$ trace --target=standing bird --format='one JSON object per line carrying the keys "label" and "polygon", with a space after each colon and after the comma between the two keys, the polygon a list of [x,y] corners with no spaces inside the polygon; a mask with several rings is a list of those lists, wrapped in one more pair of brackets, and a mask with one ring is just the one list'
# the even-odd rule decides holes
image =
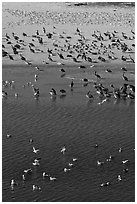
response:
{"label": "standing bird", "polygon": [[62,146],[61,153],[65,154],[66,150],[66,149],[65,145],[63,148]]}
{"label": "standing bird", "polygon": [[74,85],[73,78],[69,86],[70,86],[72,89]]}
{"label": "standing bird", "polygon": [[125,74],[124,71],[122,76],[123,80],[128,81],[128,78],[123,74]]}
{"label": "standing bird", "polygon": [[95,70],[94,74],[95,72],[95,76],[99,79],[101,79],[101,76],[98,74],[97,73]]}

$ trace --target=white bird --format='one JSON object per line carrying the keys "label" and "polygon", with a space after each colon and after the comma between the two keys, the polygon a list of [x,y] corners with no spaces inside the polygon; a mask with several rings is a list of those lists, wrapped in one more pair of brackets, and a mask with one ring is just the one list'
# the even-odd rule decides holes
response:
{"label": "white bird", "polygon": [[121,181],[122,179],[120,175],[118,175],[117,179],[118,177],[118,181]]}
{"label": "white bird", "polygon": [[50,176],[49,174],[45,174],[47,173],[45,172],[42,173],[43,177],[44,178]]}
{"label": "white bird", "polygon": [[121,153],[122,152],[122,148],[121,147],[117,150]]}
{"label": "white bird", "polygon": [[9,134],[7,134],[7,138],[10,138],[12,136]]}
{"label": "white bird", "polygon": [[66,150],[66,149],[65,145],[63,148],[62,146],[61,153],[65,154]]}
{"label": "white bird", "polygon": [[28,174],[32,173],[32,169],[30,168],[25,170],[24,169],[24,173],[28,173]]}
{"label": "white bird", "polygon": [[99,186],[103,187],[104,186],[109,186],[110,184],[110,182],[105,182],[107,183],[103,183]]}
{"label": "white bird", "polygon": [[41,190],[41,188],[39,186],[35,185],[32,186],[33,191],[37,190]]}
{"label": "white bird", "polygon": [[49,179],[52,181],[56,180],[56,178],[55,177],[51,177],[50,175]]}
{"label": "white bird", "polygon": [[63,171],[66,172],[72,170],[70,169],[64,168]]}
{"label": "white bird", "polygon": [[97,161],[97,165],[103,165],[104,162]]}
{"label": "white bird", "polygon": [[35,159],[33,163],[31,163],[35,166],[39,166],[40,165],[39,160]]}
{"label": "white bird", "polygon": [[11,181],[11,186],[17,185],[16,181],[13,179]]}
{"label": "white bird", "polygon": [[33,151],[36,155],[38,153],[39,149],[35,149],[35,147],[33,147]]}
{"label": "white bird", "polygon": [[18,97],[18,93],[15,93],[15,97],[17,98]]}
{"label": "white bird", "polygon": [[122,163],[125,164],[130,161],[128,160],[123,160]]}
{"label": "white bird", "polygon": [[26,179],[24,174],[23,173],[22,178],[25,182]]}
{"label": "white bird", "polygon": [[73,164],[71,163],[67,164],[70,166],[73,166]]}
{"label": "white bird", "polygon": [[72,161],[77,161],[77,158],[73,158]]}

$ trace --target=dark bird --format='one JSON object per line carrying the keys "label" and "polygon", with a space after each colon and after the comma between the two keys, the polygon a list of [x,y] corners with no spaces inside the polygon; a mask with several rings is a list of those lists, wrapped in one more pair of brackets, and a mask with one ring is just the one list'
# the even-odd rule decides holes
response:
{"label": "dark bird", "polygon": [[9,55],[10,60],[14,60],[14,59],[9,53],[8,57]]}
{"label": "dark bird", "polygon": [[128,81],[128,79],[124,74],[124,72],[122,76],[123,80]]}
{"label": "dark bird", "polygon": [[99,79],[101,79],[101,76],[98,74],[97,73],[95,70],[95,76]]}
{"label": "dark bird", "polygon": [[20,53],[21,60],[26,61],[26,58],[21,54]]}
{"label": "dark bird", "polygon": [[58,71],[61,71],[63,73],[67,72],[62,68]]}
{"label": "dark bird", "polygon": [[27,35],[27,34],[23,32],[23,34],[22,35],[26,37]]}

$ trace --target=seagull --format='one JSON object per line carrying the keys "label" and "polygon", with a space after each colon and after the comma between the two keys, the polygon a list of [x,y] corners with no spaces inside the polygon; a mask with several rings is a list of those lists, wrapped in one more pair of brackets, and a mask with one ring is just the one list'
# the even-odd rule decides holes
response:
{"label": "seagull", "polygon": [[63,148],[62,146],[61,153],[65,154],[66,150],[66,149],[65,145]]}
{"label": "seagull", "polygon": [[74,165],[71,163],[68,164],[70,167]]}
{"label": "seagull", "polygon": [[7,134],[7,138],[10,138],[12,136],[9,134]]}
{"label": "seagull", "polygon": [[40,165],[39,160],[35,159],[33,163],[31,163],[35,166],[39,166]]}
{"label": "seagull", "polygon": [[122,148],[120,147],[118,150],[119,154],[120,153],[122,152]]}
{"label": "seagull", "polygon": [[51,176],[45,173],[47,172],[44,172],[42,173],[43,177],[44,178],[49,176]]}
{"label": "seagull", "polygon": [[117,176],[118,180],[119,181],[123,180],[122,179],[120,175]]}
{"label": "seagull", "polygon": [[39,149],[35,149],[35,147],[33,147],[33,151],[36,155],[38,153]]}
{"label": "seagull", "polygon": [[73,158],[72,161],[77,161],[77,158]]}
{"label": "seagull", "polygon": [[72,170],[70,169],[64,168],[63,171],[66,172]]}
{"label": "seagull", "polygon": [[41,188],[39,186],[35,185],[32,186],[33,191],[37,190],[41,190]]}
{"label": "seagull", "polygon": [[110,184],[110,182],[105,182],[107,183],[103,183],[99,186],[103,187],[104,186],[109,186]]}
{"label": "seagull", "polygon": [[56,178],[55,177],[51,177],[50,175],[49,179],[52,181],[56,180]]}
{"label": "seagull", "polygon": [[25,170],[24,169],[24,173],[31,174],[32,173],[32,169],[30,168]]}
{"label": "seagull", "polygon": [[98,167],[99,166],[104,164],[104,162],[98,161],[97,162]]}
{"label": "seagull", "polygon": [[129,160],[123,160],[122,163],[125,164],[129,162]]}

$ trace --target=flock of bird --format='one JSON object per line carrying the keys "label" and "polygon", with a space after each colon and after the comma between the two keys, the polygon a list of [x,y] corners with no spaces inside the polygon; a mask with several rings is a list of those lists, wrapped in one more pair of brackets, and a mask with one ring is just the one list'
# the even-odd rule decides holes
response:
{"label": "flock of bird", "polygon": [[[27,64],[29,68],[35,69],[37,73],[34,76],[35,82],[37,82],[39,78],[39,72],[45,71],[31,62],[33,61],[28,59],[22,54],[26,52],[25,51],[29,52],[33,55],[40,53],[45,56],[46,60],[42,61],[43,65],[48,66],[48,64],[64,66],[69,62],[73,61],[73,64],[80,64],[77,69],[82,69],[84,74],[88,67],[94,68],[96,63],[101,63],[113,61],[119,59],[125,62],[130,63],[135,63],[134,59],[131,57],[130,53],[134,53],[135,44],[133,42],[130,47],[124,41],[131,41],[131,42],[135,40],[135,33],[132,29],[129,36],[123,32],[121,33],[117,31],[109,32],[109,31],[102,33],[98,30],[94,31],[91,35],[91,39],[86,38],[81,30],[77,28],[73,36],[68,35],[64,30],[61,34],[57,32],[57,28],[53,25],[53,32],[48,32],[44,26],[42,29],[42,34],[38,29],[35,34],[29,35],[23,32],[21,37],[12,32],[12,36],[8,36],[7,32],[3,38],[4,43],[2,45],[2,56],[8,60],[15,61],[22,61]],[[96,92],[100,97],[104,97],[103,101],[113,97],[117,99],[126,98],[135,99],[135,86],[130,83],[130,79],[124,74],[129,73],[126,67],[121,67],[121,78],[124,82],[124,85],[120,87],[116,87],[112,84],[110,84],[111,90],[109,88],[102,85],[102,81],[103,77],[95,70],[92,74],[95,80],[91,80],[85,77],[81,79],[85,87],[92,82]],[[35,100],[38,99],[40,95],[40,89],[30,82],[28,82],[27,85],[31,85]],[[9,87],[14,87],[15,83],[14,81],[3,80],[3,88]],[[52,97],[58,95],[58,94],[54,87],[48,92]],[[61,77],[63,77],[67,74],[65,68],[61,68],[59,71],[61,72]],[[89,99],[93,99],[94,97],[90,90],[85,94]],[[66,90],[60,88],[60,96],[66,96]],[[72,91],[75,87],[74,78],[69,85]],[[6,91],[2,91],[2,97],[7,98],[8,94]],[[119,50],[123,53],[120,59],[116,54]],[[113,70],[109,69],[104,70],[108,73],[113,74]],[[17,98],[19,94],[15,92],[15,97]],[[28,42],[26,41],[31,38],[32,42]],[[77,39],[72,43],[73,37]],[[51,45],[48,48],[48,40]],[[81,65],[86,62],[87,65]],[[39,48],[40,45],[42,49]],[[10,52],[6,50],[11,50]]]}
{"label": "flock of bird", "polygon": [[[36,156],[36,157],[32,163],[32,167],[30,167],[28,168],[23,170],[23,174],[21,175],[21,179],[24,185],[29,180],[35,171],[35,167],[36,168],[41,165],[40,164],[42,159],[41,157],[38,157],[40,150],[41,149],[35,148],[33,145],[32,147],[32,151]],[[115,177],[115,181],[112,182],[108,180],[103,182],[98,185],[101,187],[108,187],[108,186],[116,184],[126,179],[126,176],[129,171],[130,163],[131,162],[127,159],[123,159],[125,160],[121,160],[121,164],[120,164],[122,168],[121,168],[120,172],[121,173],[116,176]],[[80,158],[74,157],[67,163],[69,164],[62,169],[62,174],[64,171],[64,175],[65,173],[73,171],[74,167],[78,165],[79,159]],[[107,162],[108,163],[115,163],[116,161],[116,160],[115,156],[109,155],[104,161],[96,160],[96,167],[97,169],[105,166]],[[41,179],[45,180],[47,182],[51,181],[53,182],[58,181],[59,178],[56,176],[51,175],[49,172],[43,171],[41,174]],[[12,191],[14,191],[19,184],[19,182],[14,178],[12,178],[10,182],[10,186]],[[68,150],[65,145],[60,149],[60,153],[65,159]],[[40,185],[36,184],[32,184],[32,191],[42,191],[42,187]],[[117,151],[119,153],[117,154],[122,154],[123,150],[120,146]],[[99,144],[95,144],[93,147],[96,151],[99,147]],[[33,139],[30,139],[30,144],[32,144],[34,143]],[[11,138],[12,136],[8,134],[7,137],[7,138]],[[100,170],[102,171],[101,168]]]}
{"label": "flock of bird", "polygon": [[[20,60],[25,63],[27,67],[31,69],[36,70],[34,77],[36,83],[39,79],[39,72],[43,71],[45,70],[36,65],[22,53],[25,51],[30,52],[33,56],[38,53],[41,53],[42,57],[44,54],[46,59],[41,63],[48,67],[48,64],[63,66],[69,62],[73,62],[72,67],[74,63],[77,67],[77,68],[83,71],[84,74],[87,69],[87,67],[94,68],[96,63],[105,63],[110,62],[116,60],[120,60],[124,62],[131,63],[135,63],[135,60],[131,57],[130,53],[134,53],[135,44],[133,42],[130,48],[124,41],[131,41],[131,42],[135,40],[135,32],[131,29],[131,36],[128,36],[125,32],[120,33],[117,31],[110,32],[108,31],[102,34],[99,30],[94,31],[91,35],[91,39],[87,39],[79,28],[77,28],[73,36],[77,37],[76,43],[72,43],[72,36],[67,35],[64,30],[61,34],[57,32],[57,28],[53,25],[53,32],[47,32],[44,26],[42,29],[42,35],[38,29],[35,34],[31,35],[31,36],[23,32],[22,36],[18,36],[13,32],[11,36],[7,34],[2,38],[5,40],[2,46],[2,57],[6,60],[16,61]],[[130,79],[126,75],[126,73],[129,73],[126,67],[121,67],[121,78],[123,81],[123,85],[120,87],[116,87],[111,83],[108,88],[104,86],[102,81],[103,77],[96,70],[92,74],[95,80],[91,80],[85,77],[81,79],[85,86],[92,84],[97,95],[103,99],[100,104],[112,98],[119,99],[128,99],[135,100],[135,86],[130,83]],[[33,169],[39,167],[41,162],[41,158],[36,157],[32,163],[32,167],[27,169],[23,169],[22,180],[23,182],[27,182],[27,178],[33,174]],[[60,89],[59,94],[54,87],[48,91],[52,98],[60,95],[65,97],[67,95],[67,91],[64,89]],[[35,86],[32,82],[28,82],[27,85],[31,87],[35,99],[39,99],[40,95],[40,89],[35,83]],[[72,158],[67,167],[65,166],[63,170],[64,173],[72,171],[75,161],[76,163],[80,160],[77,158]],[[113,162],[115,161],[114,157],[110,155],[105,161],[96,160],[97,167],[104,166],[106,162]],[[51,181],[55,181],[59,179],[58,178],[45,171],[41,175],[42,180],[47,178]],[[3,80],[3,89],[9,88],[14,88],[16,81]],[[127,159],[121,161],[124,177],[128,172],[129,160]],[[14,190],[18,183],[13,177],[10,182],[11,189]],[[72,92],[75,88],[75,79],[74,77],[68,85]],[[94,94],[89,90],[85,95],[89,100],[94,100]],[[112,183],[109,181],[105,181],[102,183],[100,183],[100,187],[108,187]],[[36,184],[32,184],[32,191],[42,190],[40,186]],[[60,151],[64,158],[67,150],[67,149],[64,145]],[[61,72],[61,77],[63,77],[67,74],[65,68],[61,68],[59,71]],[[32,146],[32,152],[37,156],[40,150]],[[117,182],[121,182],[123,179],[121,174],[118,174],[116,178]],[[4,90],[2,92],[3,98],[8,98],[8,92]],[[119,51],[123,53],[119,58],[115,53]],[[104,70],[108,73],[113,74],[113,70],[109,69]],[[52,45],[50,49],[46,42],[48,39]],[[11,134],[7,134],[7,138],[11,138]],[[28,44],[26,40],[30,39],[32,40]],[[16,99],[19,95],[19,93],[15,93]],[[117,152],[122,153],[121,147]],[[97,150],[98,146],[96,143],[95,147]],[[86,65],[81,64],[84,62]],[[33,143],[32,139],[30,142]],[[23,86],[24,89],[26,85]]]}

